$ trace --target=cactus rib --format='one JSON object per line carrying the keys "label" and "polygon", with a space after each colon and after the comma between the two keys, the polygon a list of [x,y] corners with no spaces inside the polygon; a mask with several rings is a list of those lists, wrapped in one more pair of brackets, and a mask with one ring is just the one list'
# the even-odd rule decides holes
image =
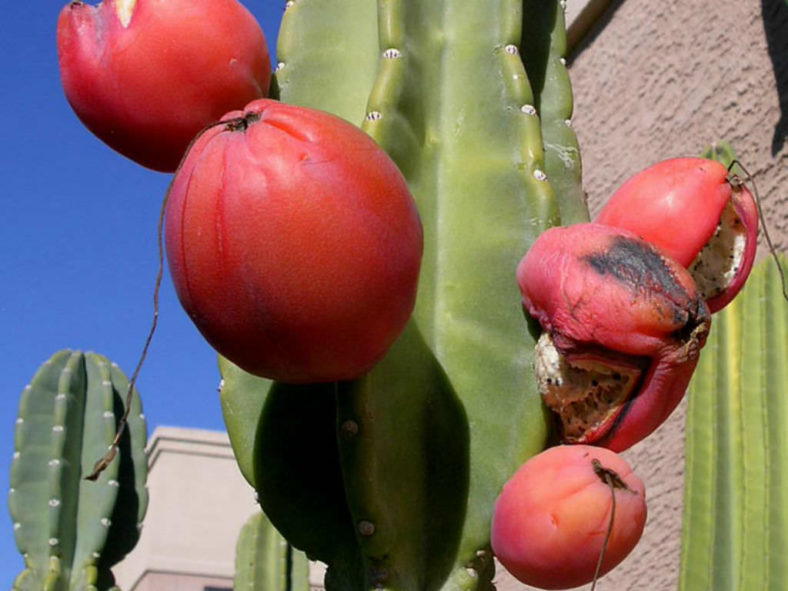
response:
{"label": "cactus rib", "polygon": [[366,376],[353,382],[340,384],[337,400],[340,455],[347,499],[365,562],[366,588],[437,590],[449,575],[455,560],[467,501],[468,479],[468,426],[467,419],[442,370],[422,339],[415,324],[411,322],[383,360]]}
{"label": "cactus rib", "polygon": [[260,505],[272,523],[290,543],[311,558],[329,564],[326,586],[330,577],[337,588],[355,589],[361,586],[362,567],[351,519],[347,506],[339,462],[336,435],[336,408],[334,383],[298,386],[275,383],[248,374],[221,356],[219,362],[223,380],[220,392],[223,413],[233,447],[244,452],[235,456],[247,478],[256,489]]}
{"label": "cactus rib", "polygon": [[526,70],[534,92],[535,106],[540,118],[544,152],[545,170],[557,200],[562,224],[566,225],[590,221],[582,181],[582,168],[578,141],[571,124],[573,109],[573,98],[571,84],[565,62],[567,49],[564,0],[523,0],[523,30],[521,50]]}
{"label": "cactus rib", "polygon": [[309,591],[309,566],[306,556],[301,552],[295,551],[273,526],[263,513],[256,513],[249,518],[240,531],[236,546],[235,574],[233,587],[235,591]]}
{"label": "cactus rib", "polygon": [[290,0],[286,2],[277,43],[278,65],[273,77],[271,95],[281,101],[301,106],[325,110],[356,124],[361,123],[367,98],[377,68],[377,35],[375,2],[368,0]]}
{"label": "cactus rib", "polygon": [[768,259],[754,268],[745,287],[731,304],[719,313],[690,388],[687,421],[685,495],[679,589],[782,589],[788,580],[788,568],[785,564],[788,498],[784,477],[788,469],[788,443],[784,431],[788,410],[784,397],[788,387],[788,315],[781,297],[780,279],[774,261]]}

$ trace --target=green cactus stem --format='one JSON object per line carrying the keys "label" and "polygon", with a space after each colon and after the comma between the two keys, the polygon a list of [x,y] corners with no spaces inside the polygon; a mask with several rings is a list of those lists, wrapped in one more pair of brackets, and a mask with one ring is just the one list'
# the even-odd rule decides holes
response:
{"label": "green cactus stem", "polygon": [[377,14],[375,0],[287,0],[277,42],[277,68],[273,77],[271,96],[288,103],[327,111],[359,125],[363,117],[369,91],[374,79],[378,61]]}
{"label": "green cactus stem", "polygon": [[[736,153],[728,141],[721,140],[713,143],[706,147],[700,157],[717,161],[729,168],[733,162],[737,160]],[[732,172],[744,177],[742,169],[737,165],[734,165]]]}
{"label": "green cactus stem", "polygon": [[590,220],[582,182],[582,168],[578,141],[571,124],[573,109],[573,98],[571,84],[566,66],[567,44],[565,22],[565,0],[523,0],[523,29],[521,50],[528,77],[534,91],[534,104],[540,118],[544,151],[545,171],[555,194],[563,226]]}
{"label": "green cactus stem", "polygon": [[[415,313],[410,325],[385,357],[368,375],[351,383],[292,386],[254,378],[221,359],[223,413],[240,468],[255,488],[267,517],[295,547],[328,564],[327,589],[490,589],[494,566],[489,546],[490,517],[500,488],[522,462],[545,447],[550,425],[531,373],[534,338],[525,320],[514,275],[517,263],[540,231],[559,222],[558,207],[546,177],[540,120],[520,52],[524,14],[521,1],[380,0],[372,15],[355,0],[324,0],[324,10],[313,0],[288,2],[279,40],[275,90],[282,101],[330,111],[358,123],[359,96],[367,96],[363,128],[397,161],[416,199],[424,226],[425,252]],[[564,100],[568,89],[563,78],[559,93]]]}
{"label": "green cactus stem", "polygon": [[552,191],[545,179],[540,128],[533,97],[518,49],[521,41],[522,5],[517,1],[477,2],[419,2],[415,0],[395,0],[380,3],[380,43],[385,50],[363,128],[390,153],[406,176],[421,213],[425,238],[425,251],[414,319],[426,342],[445,372],[468,418],[470,438],[470,476],[468,500],[452,585],[470,588],[479,584],[477,561],[487,550],[492,507],[502,485],[525,459],[544,448],[549,429],[532,373],[533,339],[526,328],[516,284],[512,279],[517,263],[539,232],[558,220]]}
{"label": "green cactus stem", "polygon": [[690,388],[686,431],[684,508],[679,589],[686,591],[706,589],[725,590],[780,589],[788,587],[788,565],[784,559],[788,550],[788,440],[785,435],[785,426],[788,422],[788,404],[784,396],[788,390],[788,310],[783,299],[777,266],[773,260],[765,260],[754,268],[745,287],[733,302],[715,316],[714,324]]}
{"label": "green cactus stem", "polygon": [[118,455],[96,482],[85,481],[84,477],[91,472],[94,460],[103,454],[114,439],[123,410],[128,381],[121,371],[104,357],[91,353],[61,351],[45,362],[22,392],[15,432],[14,458],[11,465],[9,507],[17,546],[25,561],[26,568],[14,581],[14,590],[116,589],[110,568],[135,546],[147,505],[145,444],[146,434],[138,393],[134,392],[128,427],[120,442]]}
{"label": "green cactus stem", "polygon": [[292,547],[273,526],[263,513],[257,513],[248,519],[242,528],[236,544],[235,573],[233,591],[309,591],[309,566],[306,556]]}

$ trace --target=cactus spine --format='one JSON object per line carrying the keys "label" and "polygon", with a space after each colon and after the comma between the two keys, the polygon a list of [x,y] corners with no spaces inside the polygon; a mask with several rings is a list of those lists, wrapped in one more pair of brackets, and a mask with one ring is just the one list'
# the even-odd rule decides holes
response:
{"label": "cactus spine", "polygon": [[104,453],[116,434],[117,423],[123,411],[128,382],[123,374],[105,358],[92,353],[61,351],[45,362],[22,392],[16,424],[14,455],[11,467],[9,505],[17,547],[24,558],[26,568],[14,581],[14,590],[43,589],[47,590],[76,589],[99,590],[115,588],[110,568],[132,549],[139,537],[139,528],[147,506],[145,443],[145,428],[138,395],[134,393],[128,428],[120,443],[118,455],[95,483],[84,480],[96,459]]}
{"label": "cactus spine", "polygon": [[235,591],[309,591],[309,566],[305,555],[292,547],[271,524],[264,514],[258,513],[248,519],[242,528],[236,546],[235,576],[233,587]]}

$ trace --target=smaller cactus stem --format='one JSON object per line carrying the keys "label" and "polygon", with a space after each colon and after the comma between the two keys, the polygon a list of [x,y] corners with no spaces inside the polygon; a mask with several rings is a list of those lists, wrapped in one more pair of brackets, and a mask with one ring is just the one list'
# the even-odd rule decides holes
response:
{"label": "smaller cactus stem", "polygon": [[120,461],[110,464],[98,483],[85,483],[81,476],[99,450],[106,450],[116,433],[116,423],[121,413],[119,389],[128,385],[124,375],[105,358],[92,353],[62,351],[43,364],[22,394],[16,426],[9,495],[9,510],[13,520],[17,547],[24,557],[26,568],[15,580],[14,589],[95,589],[98,584],[105,591],[112,582],[110,568],[132,549],[138,538],[137,524],[142,520],[147,506],[144,426],[139,419],[139,399],[135,389],[132,406],[138,413],[130,417],[130,430],[134,435],[121,440]]}
{"label": "smaller cactus stem", "polygon": [[788,410],[784,397],[787,387],[788,325],[777,269],[770,259],[754,267],[745,287],[733,301],[715,317],[714,326],[690,386],[686,429],[684,506],[679,589],[781,589],[788,585],[788,567],[782,559],[788,547],[786,520],[788,509],[785,474],[788,469],[788,446],[784,431]]}
{"label": "smaller cactus stem", "polygon": [[257,513],[247,520],[240,532],[236,545],[234,588],[237,591],[309,591],[308,561],[305,554],[295,550],[274,527],[263,513]]}

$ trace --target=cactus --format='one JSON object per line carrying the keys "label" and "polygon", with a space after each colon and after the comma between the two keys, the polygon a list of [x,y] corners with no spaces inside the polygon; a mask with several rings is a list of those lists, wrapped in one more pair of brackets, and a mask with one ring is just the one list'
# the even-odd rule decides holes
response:
{"label": "cactus", "polygon": [[684,505],[679,589],[690,591],[705,589],[726,590],[779,589],[788,587],[788,566],[783,560],[788,548],[788,498],[786,478],[788,471],[788,440],[785,435],[788,410],[784,394],[788,391],[788,311],[782,297],[777,266],[773,260],[765,260],[753,270],[744,289],[728,307],[716,315],[713,328],[690,387],[686,429]]}
{"label": "cactus", "polygon": [[[544,448],[551,432],[532,374],[533,335],[522,311],[514,271],[520,258],[540,231],[559,222],[559,210],[545,168],[539,108],[520,53],[525,33],[538,35],[528,46],[551,72],[540,91],[542,108],[563,131],[560,150],[575,150],[570,167],[556,167],[563,187],[573,186],[566,201],[566,218],[587,218],[580,182],[576,142],[565,122],[571,114],[571,93],[562,59],[563,18],[532,19],[533,9],[516,0],[485,2],[380,0],[376,11],[361,0],[287,1],[278,43],[278,65],[272,94],[285,102],[332,111],[358,124],[390,154],[405,175],[419,207],[424,228],[425,250],[415,315],[385,358],[368,374],[355,382],[293,386],[255,378],[220,358],[222,409],[241,472],[255,486],[263,510],[284,537],[310,557],[328,563],[327,589],[488,589],[494,570],[489,544],[491,510],[502,485],[525,459]],[[549,12],[556,17],[562,4],[551,3]]]}
{"label": "cactus", "polygon": [[240,532],[236,546],[235,576],[233,587],[235,591],[309,591],[309,566],[305,555],[292,547],[271,524],[263,513],[256,513],[246,521]]}
{"label": "cactus", "polygon": [[134,392],[127,428],[120,440],[117,457],[95,482],[85,480],[96,458],[101,456],[115,437],[118,422],[123,413],[128,381],[121,371],[101,355],[62,350],[45,362],[22,392],[15,432],[14,458],[11,465],[9,505],[17,547],[24,558],[26,569],[15,579],[14,590],[53,590],[78,589],[95,590],[116,589],[110,568],[133,548],[139,538],[139,529],[147,507],[145,442],[146,432],[138,395]]}

